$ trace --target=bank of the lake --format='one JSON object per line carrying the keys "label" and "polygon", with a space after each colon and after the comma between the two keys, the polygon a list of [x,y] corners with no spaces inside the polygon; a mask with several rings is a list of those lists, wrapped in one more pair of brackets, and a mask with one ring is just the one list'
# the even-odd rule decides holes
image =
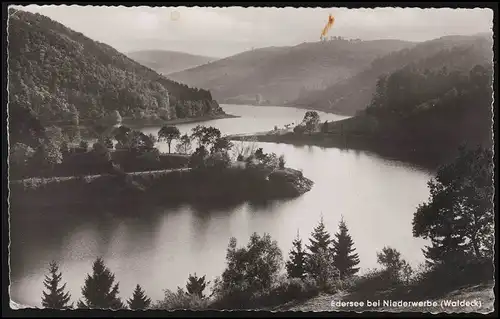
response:
{"label": "bank of the lake", "polygon": [[321,109],[307,105],[298,105],[291,102],[286,102],[282,104],[274,104],[270,102],[266,101],[258,103],[250,100],[246,101],[245,100],[231,99],[224,99],[221,101],[222,105],[234,105],[238,106],[269,107],[271,108],[276,107],[281,107],[289,109],[295,109],[303,111],[303,110],[307,110],[319,112],[327,114],[331,114],[339,116],[348,117],[355,116],[356,112],[342,111],[333,111],[327,108]]}
{"label": "bank of the lake", "polygon": [[24,180],[10,182],[11,204],[18,209],[27,209],[35,207],[52,207],[91,204],[96,202],[109,206],[127,203],[147,203],[157,205],[169,203],[181,203],[225,202],[240,203],[251,200],[256,200],[260,201],[293,198],[301,195],[311,190],[313,182],[297,170],[289,168],[279,169],[230,167],[224,168],[189,169],[189,168],[156,171],[129,173],[121,175],[104,174],[100,175],[58,178],[32,178]]}
{"label": "bank of the lake", "polygon": [[123,117],[121,124],[126,126],[137,127],[159,126],[168,125],[175,125],[191,123],[205,122],[213,120],[222,119],[237,118],[238,116],[230,114],[224,113],[219,114],[214,114],[202,116],[201,117],[181,118],[168,120],[164,120],[159,118],[153,119],[143,119],[128,117]]}
{"label": "bank of the lake", "polygon": [[424,145],[418,145],[409,141],[393,139],[383,139],[365,134],[338,134],[334,133],[326,134],[321,133],[303,134],[296,134],[290,131],[282,132],[270,132],[260,132],[256,134],[249,134],[231,135],[227,137],[233,141],[255,141],[271,143],[281,143],[301,146],[312,145],[310,146],[330,147],[342,149],[349,149],[374,153],[386,159],[403,162],[410,163],[419,167],[424,170],[435,171],[438,166],[446,160],[451,159],[449,153],[443,152],[443,147],[439,145],[432,145],[431,143]]}
{"label": "bank of the lake", "polygon": [[473,100],[468,103],[457,104],[456,107],[448,106],[431,108],[425,107],[414,109],[408,113],[386,113],[372,109],[364,112],[358,112],[357,116],[326,123],[327,118],[320,117],[320,122],[315,132],[305,132],[303,126],[286,128],[286,130],[276,130],[259,133],[229,136],[233,140],[253,139],[264,142],[281,143],[287,143],[297,145],[313,145],[351,149],[373,152],[388,159],[393,159],[415,164],[427,169],[434,170],[441,164],[452,161],[458,154],[459,147],[474,148],[480,145],[486,148],[492,148],[491,115],[489,109],[483,108],[476,109],[468,107]]}
{"label": "bank of the lake", "polygon": [[[180,118],[168,120],[164,120],[160,118],[144,118],[122,117],[121,121],[111,126],[106,130],[105,135],[110,133],[110,130],[114,127],[122,125],[133,128],[161,127],[167,125],[175,126],[185,124],[191,124],[196,123],[201,125],[205,122],[216,120],[225,119],[238,118],[239,116],[222,112],[217,114],[209,114],[204,116],[196,117]],[[96,123],[89,120],[81,120],[78,126],[68,122],[53,122],[45,123],[45,125],[50,126],[52,125],[60,127],[64,131],[78,131],[81,138],[93,143],[97,138],[98,135],[94,127]]]}

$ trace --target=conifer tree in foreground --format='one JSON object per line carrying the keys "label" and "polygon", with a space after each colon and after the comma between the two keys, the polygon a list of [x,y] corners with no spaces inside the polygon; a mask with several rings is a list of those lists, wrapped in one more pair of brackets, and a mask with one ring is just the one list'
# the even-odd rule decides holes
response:
{"label": "conifer tree in foreground", "polygon": [[82,289],[82,294],[85,301],[81,300],[78,303],[78,308],[105,309],[118,309],[123,308],[123,304],[118,296],[119,290],[119,283],[113,284],[115,280],[115,276],[104,264],[102,258],[97,258],[93,265],[93,272],[92,276],[88,274],[83,288]]}
{"label": "conifer tree in foreground", "polygon": [[302,246],[302,240],[300,239],[299,232],[297,232],[297,236],[293,243],[293,247],[289,254],[289,259],[286,263],[286,267],[287,273],[289,278],[298,278],[303,279],[306,274],[306,253]]}
{"label": "conifer tree in foreground", "polygon": [[66,287],[66,283],[59,287],[60,282],[62,278],[62,274],[59,270],[57,263],[54,261],[52,261],[49,266],[49,274],[45,276],[44,285],[48,291],[48,292],[43,291],[42,304],[44,308],[59,309],[67,309],[72,307],[72,305],[69,305],[70,297],[70,293],[64,291]]}
{"label": "conifer tree in foreground", "polygon": [[141,288],[139,284],[138,283],[133,293],[133,295],[131,299],[127,300],[128,305],[131,310],[141,310],[145,309],[149,307],[151,303],[151,299],[146,295],[145,291]]}
{"label": "conifer tree in foreground", "polygon": [[197,277],[196,273],[193,275],[189,275],[187,284],[186,285],[186,289],[189,295],[195,295],[201,298],[205,298],[203,292],[209,282],[205,282],[205,275],[201,277]]}
{"label": "conifer tree in foreground", "polygon": [[307,247],[311,254],[318,253],[319,249],[321,248],[326,250],[330,248],[330,244],[332,243],[331,236],[328,231],[327,232],[322,216],[320,221],[311,234],[312,237],[309,239],[310,243]]}
{"label": "conifer tree in foreground", "polygon": [[307,255],[307,269],[308,273],[315,277],[318,275],[319,271],[317,262],[315,261],[318,259],[313,257],[318,254],[322,251],[325,253],[331,253],[331,246],[332,241],[331,236],[328,231],[327,232],[322,216],[319,223],[314,229],[309,240],[311,245],[307,245],[309,252]]}
{"label": "conifer tree in foreground", "polygon": [[348,229],[344,220],[343,216],[339,224],[339,232],[335,234],[335,238],[333,240],[333,246],[332,250],[334,255],[334,266],[338,269],[341,279],[351,276],[358,272],[359,268],[354,267],[360,263],[359,258],[357,253],[354,253],[355,250],[353,241],[349,233],[348,234]]}

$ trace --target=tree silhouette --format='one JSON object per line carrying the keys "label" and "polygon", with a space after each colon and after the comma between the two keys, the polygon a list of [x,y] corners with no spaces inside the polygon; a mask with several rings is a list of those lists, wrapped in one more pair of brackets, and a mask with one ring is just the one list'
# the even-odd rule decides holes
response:
{"label": "tree silhouette", "polygon": [[222,137],[215,140],[215,141],[211,150],[211,153],[222,152],[227,152],[232,148],[233,144],[227,137]]}
{"label": "tree silhouette", "polygon": [[317,253],[320,247],[321,248],[329,251],[332,241],[331,236],[326,229],[324,222],[323,217],[321,217],[319,222],[317,226],[316,226],[311,234],[311,238],[309,239],[310,243],[307,247],[312,254]]}
{"label": "tree silhouette", "polygon": [[197,140],[199,146],[205,146],[208,148],[216,143],[217,140],[221,138],[221,134],[220,130],[214,127],[206,127],[199,125],[196,126],[196,127],[192,129],[192,138]]}
{"label": "tree silhouette", "polygon": [[125,147],[132,151],[136,153],[142,153],[146,151],[149,151],[154,148],[154,143],[156,142],[156,138],[151,134],[147,135],[142,132],[136,130],[132,130],[126,135]]}
{"label": "tree silhouette", "polygon": [[314,132],[318,125],[320,121],[320,119],[319,114],[315,111],[307,111],[303,119],[303,122],[307,132],[311,133]]}
{"label": "tree silhouette", "polygon": [[167,142],[169,149],[169,154],[171,151],[171,142],[176,139],[180,138],[180,132],[178,128],[174,126],[163,126],[160,130],[158,134],[158,139],[160,140],[164,140]]}
{"label": "tree silhouette", "polygon": [[73,306],[69,304],[70,298],[70,293],[64,291],[66,287],[66,283],[59,287],[60,282],[62,278],[62,274],[59,270],[57,263],[54,261],[52,261],[49,266],[49,274],[45,276],[44,285],[48,292],[43,291],[42,304],[44,308],[61,309],[67,309]]}
{"label": "tree silhouette", "polygon": [[333,246],[332,250],[334,255],[334,265],[339,271],[341,279],[351,276],[358,272],[359,268],[354,267],[360,263],[359,258],[357,253],[355,253],[354,243],[349,233],[345,222],[343,218],[342,218],[339,224],[339,232],[335,234],[335,237],[332,242]]}
{"label": "tree silhouette", "polygon": [[331,246],[332,240],[330,235],[326,229],[324,224],[323,217],[321,217],[319,224],[315,227],[311,235],[311,238],[309,239],[310,243],[307,247],[309,251],[308,256],[307,254],[308,273],[315,277],[320,271],[320,265],[316,261],[320,259],[314,257],[321,251],[319,250],[323,251],[323,254],[331,254]]}
{"label": "tree silhouette", "polygon": [[381,252],[377,252],[377,262],[384,267],[389,279],[394,283],[399,282],[405,271],[411,271],[411,268],[407,261],[402,258],[400,252],[395,249],[391,247],[384,247]]}
{"label": "tree silhouette", "polygon": [[129,140],[129,136],[132,130],[129,128],[123,125],[121,125],[113,131],[114,136],[118,143],[121,147],[125,147],[129,144],[130,144],[128,140]]}
{"label": "tree silhouette", "polygon": [[205,275],[201,277],[197,277],[196,273],[193,275],[189,275],[188,281],[186,285],[186,289],[189,294],[191,295],[195,295],[201,298],[205,298],[203,292],[209,282],[205,282]]}
{"label": "tree silhouette", "polygon": [[191,168],[202,168],[206,167],[206,158],[209,154],[205,147],[203,145],[198,147],[195,151],[190,157],[188,165]]}
{"label": "tree silhouette", "polygon": [[127,302],[128,305],[131,310],[141,310],[145,309],[149,307],[151,303],[151,299],[146,295],[145,291],[141,288],[139,284],[137,284],[132,296]]}
{"label": "tree silhouette", "polygon": [[298,230],[297,235],[293,242],[293,247],[289,254],[289,259],[286,263],[286,267],[287,273],[289,278],[298,278],[303,279],[306,274],[306,253],[302,246],[302,241],[300,238]]}
{"label": "tree silhouette", "polygon": [[448,262],[455,264],[460,261],[471,258],[490,258],[493,253],[493,227],[494,213],[492,201],[493,191],[493,185],[492,178],[493,174],[492,155],[491,151],[480,147],[469,151],[462,147],[455,161],[442,166],[438,171],[435,178],[428,182],[430,190],[430,198],[428,202],[420,205],[413,219],[413,236],[431,240],[431,246],[426,247],[424,253],[429,264]]}
{"label": "tree silhouette", "polygon": [[204,133],[205,126],[198,125],[192,129],[192,132],[191,137],[196,140],[197,140],[198,144],[198,147],[202,146],[202,140]]}
{"label": "tree silhouette", "polygon": [[191,150],[191,137],[187,134],[181,135],[179,143],[177,145],[177,152],[184,154],[189,154]]}
{"label": "tree silhouette", "polygon": [[[220,139],[221,137],[221,133],[219,129],[209,126],[211,127],[204,127],[203,132],[203,136],[201,141],[203,145],[215,145],[216,141]],[[226,141],[229,142],[229,140]]]}
{"label": "tree silhouette", "polygon": [[254,154],[256,159],[261,161],[265,159],[265,155],[267,155],[263,152],[263,148],[258,148],[255,152]]}
{"label": "tree silhouette", "polygon": [[305,128],[303,125],[298,125],[294,127],[293,132],[296,134],[300,135],[304,133],[306,129]]}
{"label": "tree silhouette", "polygon": [[275,240],[274,241],[268,233],[261,236],[253,232],[246,247],[237,248],[237,239],[231,236],[226,255],[227,266],[222,274],[219,290],[230,294],[239,291],[256,292],[270,289],[272,284],[278,275],[282,265],[282,254]]}
{"label": "tree silhouette", "polygon": [[102,258],[97,258],[93,265],[93,272],[92,276],[88,274],[85,280],[84,286],[82,289],[82,294],[85,301],[80,300],[78,303],[78,308],[116,309],[123,308],[123,304],[118,296],[119,290],[119,283],[113,284],[115,280],[115,276],[104,264]]}

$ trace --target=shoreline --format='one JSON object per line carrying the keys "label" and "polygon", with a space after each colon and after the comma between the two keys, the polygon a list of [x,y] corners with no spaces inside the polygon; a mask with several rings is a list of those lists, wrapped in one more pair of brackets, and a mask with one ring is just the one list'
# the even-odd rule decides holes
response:
{"label": "shoreline", "polygon": [[[239,118],[240,116],[224,113],[225,114],[207,115],[199,117],[174,119],[166,121],[159,119],[152,120],[150,119],[135,119],[128,117],[124,117],[121,122],[114,125],[115,127],[123,125],[131,128],[144,127],[155,127],[167,125],[175,126],[176,125],[203,122],[220,119]],[[97,138],[93,132],[92,125],[95,124],[87,120],[84,120],[79,123],[78,128],[83,139],[91,140]],[[75,125],[62,122],[50,122],[45,125],[54,125],[63,129],[74,128]]]}
{"label": "shoreline", "polygon": [[186,124],[190,123],[203,122],[219,119],[234,118],[239,118],[240,116],[224,113],[225,114],[211,115],[207,115],[199,117],[185,118],[167,120],[156,119],[158,120],[141,119],[123,118],[121,123],[122,125],[141,126],[154,126],[173,125]]}
{"label": "shoreline", "polygon": [[343,112],[339,111],[335,112],[332,110],[324,109],[320,109],[303,105],[290,105],[286,104],[281,106],[286,107],[301,109],[313,111],[323,112],[324,113],[338,115],[340,116],[353,117],[357,115],[354,113]]}
{"label": "shoreline", "polygon": [[293,145],[300,146],[309,145],[323,147],[328,147],[346,150],[361,151],[371,153],[387,160],[396,161],[416,166],[430,172],[434,172],[441,163],[447,160],[447,155],[442,153],[437,149],[425,149],[421,147],[414,146],[408,141],[390,141],[386,138],[377,137],[360,134],[326,134],[298,135],[292,132],[278,133],[277,134],[272,131],[247,134],[234,134],[227,137],[233,141],[251,141]]}
{"label": "shoreline", "polygon": [[324,113],[336,115],[349,117],[353,117],[357,114],[352,114],[345,112],[335,112],[331,110],[325,109],[321,109],[305,106],[298,105],[280,104],[282,105],[274,104],[259,104],[239,103],[235,103],[221,102],[221,104],[236,105],[246,106],[263,107],[282,107],[307,110],[322,112]]}
{"label": "shoreline", "polygon": [[[223,169],[182,169],[158,171],[146,171],[139,174],[129,173],[122,175],[107,174],[58,178],[34,178],[16,181],[10,181],[11,199],[11,205],[16,208],[45,207],[62,207],[92,203],[97,198],[101,206],[121,204],[131,205],[148,203],[153,205],[178,204],[194,204],[206,202],[210,203],[229,204],[233,202],[239,202],[284,199],[298,197],[312,189],[314,182],[303,175],[299,170],[287,168],[271,171],[265,168],[227,168]],[[217,182],[215,187],[213,181]]]}

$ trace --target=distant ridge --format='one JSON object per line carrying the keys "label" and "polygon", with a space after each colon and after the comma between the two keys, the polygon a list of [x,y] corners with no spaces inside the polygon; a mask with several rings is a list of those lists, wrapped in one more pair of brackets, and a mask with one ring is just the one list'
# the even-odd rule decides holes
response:
{"label": "distant ridge", "polygon": [[162,74],[166,75],[170,73],[182,71],[191,68],[195,67],[217,60],[217,58],[197,55],[177,51],[163,50],[141,50],[137,51],[128,52],[127,56],[143,65],[144,65]]}
{"label": "distant ridge", "polygon": [[350,40],[337,38],[327,41],[303,43],[295,46],[273,47],[261,48],[247,51],[203,65],[179,72],[168,74],[169,78],[189,85],[207,88],[219,102],[253,104],[282,105],[297,98],[305,91],[315,89],[321,89],[354,75],[369,65],[373,59],[385,55],[390,52],[412,47],[414,43],[398,40],[380,40],[370,41]]}
{"label": "distant ridge", "polygon": [[451,70],[469,70],[473,65],[491,62],[492,56],[492,37],[483,35],[467,36],[454,35],[442,37],[420,43],[411,48],[406,48],[402,50],[393,52],[376,59],[366,68],[354,76],[334,84],[325,89],[308,92],[294,101],[290,101],[287,105],[312,109],[346,115],[353,115],[359,110],[365,109],[370,102],[375,89],[377,78],[384,74],[390,73],[411,63],[416,64],[419,68],[430,69],[446,66]]}

